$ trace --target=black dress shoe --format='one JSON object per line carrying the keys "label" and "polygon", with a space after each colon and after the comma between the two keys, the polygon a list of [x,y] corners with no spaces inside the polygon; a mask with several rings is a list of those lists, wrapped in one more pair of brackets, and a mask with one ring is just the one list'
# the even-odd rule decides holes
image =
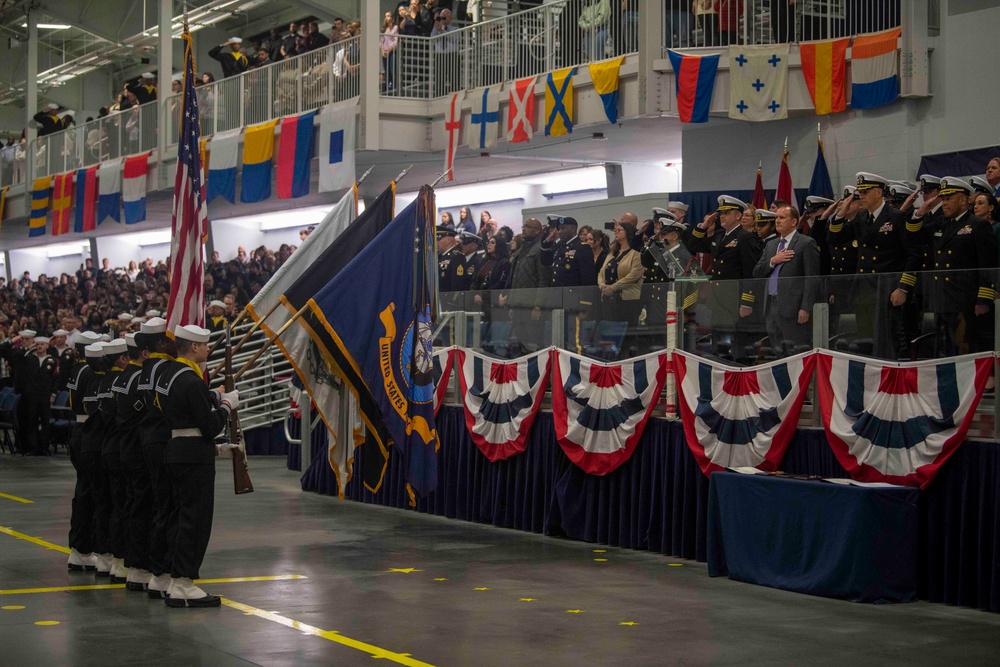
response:
{"label": "black dress shoe", "polygon": [[147,584],[141,583],[143,582],[126,581],[126,590],[134,592],[142,592],[147,590]]}
{"label": "black dress shoe", "polygon": [[98,577],[110,577],[110,571],[103,571],[97,570],[94,574]]}
{"label": "black dress shoe", "polygon": [[165,600],[169,598],[168,592],[154,589],[147,589],[147,594],[150,599],[163,599]]}
{"label": "black dress shoe", "polygon": [[127,583],[127,577],[110,576],[110,580],[112,584],[120,584]]}
{"label": "black dress shoe", "polygon": [[184,599],[171,597],[165,600],[166,605],[177,608],[187,607],[196,608],[217,607],[221,606],[221,597],[213,595],[206,595],[205,597],[196,599]]}
{"label": "black dress shoe", "polygon": [[87,571],[91,572],[96,571],[96,566],[87,566],[75,564],[68,564],[68,570],[72,572],[82,572]]}

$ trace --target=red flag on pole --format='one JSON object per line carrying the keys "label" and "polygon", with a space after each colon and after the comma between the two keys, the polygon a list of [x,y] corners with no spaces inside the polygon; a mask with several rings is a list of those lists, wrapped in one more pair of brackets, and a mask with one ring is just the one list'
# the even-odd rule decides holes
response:
{"label": "red flag on pole", "polygon": [[762,169],[760,164],[759,164],[756,175],[756,179],[752,201],[753,208],[762,209],[767,209],[768,207],[762,181]]}
{"label": "red flag on pole", "polygon": [[792,183],[792,179],[788,165],[787,160],[789,153],[787,146],[787,138],[786,140],[779,175],[777,190],[775,200],[783,200],[788,202],[797,209],[798,205]]}
{"label": "red flag on pole", "polygon": [[181,112],[181,130],[178,143],[178,157],[173,200],[171,255],[171,282],[167,318],[168,332],[177,326],[191,324],[204,326],[203,244],[207,237],[208,228],[207,207],[200,155],[198,104],[194,88],[193,42],[186,28],[182,36],[184,43],[184,76]]}

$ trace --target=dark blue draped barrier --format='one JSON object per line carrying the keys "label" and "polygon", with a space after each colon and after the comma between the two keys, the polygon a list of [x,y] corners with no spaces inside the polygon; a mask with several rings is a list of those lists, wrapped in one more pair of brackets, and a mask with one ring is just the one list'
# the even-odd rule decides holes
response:
{"label": "dark blue draped barrier", "polygon": [[982,148],[931,155],[922,156],[916,176],[918,179],[920,174],[930,174],[938,176],[961,175],[980,175],[985,174],[987,164],[992,159],[1000,156],[1000,146]]}
{"label": "dark blue draped barrier", "polygon": [[[417,502],[416,510],[424,513],[601,544],[653,551],[682,558],[706,559],[708,482],[688,450],[680,424],[651,419],[631,460],[610,474],[599,478],[585,474],[567,459],[556,442],[551,413],[538,414],[526,452],[506,461],[490,463],[473,444],[467,432],[461,407],[443,406],[437,419],[441,440],[438,490]],[[969,441],[944,465],[930,488],[921,494],[919,543],[919,596],[924,599],[1000,611],[1000,444]],[[788,473],[840,477],[848,477],[831,452],[822,429],[798,431],[780,467]],[[359,451],[355,460],[355,480],[347,486],[347,499],[399,508],[410,507],[401,463],[395,455],[391,456],[383,485],[374,495],[359,482],[364,453]],[[336,496],[337,484],[326,460],[326,430],[316,429],[313,441],[313,463],[301,478],[302,489]]]}
{"label": "dark blue draped barrier", "polygon": [[285,456],[288,448],[288,444],[283,432],[283,426],[279,423],[250,430],[244,432],[244,439],[247,455],[255,455]]}

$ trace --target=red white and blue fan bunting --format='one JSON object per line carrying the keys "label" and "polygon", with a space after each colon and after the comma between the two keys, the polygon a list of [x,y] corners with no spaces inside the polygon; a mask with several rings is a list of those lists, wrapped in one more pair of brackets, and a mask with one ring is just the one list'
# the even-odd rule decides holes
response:
{"label": "red white and blue fan bunting", "polygon": [[994,358],[993,352],[920,362],[899,363],[856,357],[823,350],[820,354],[817,383],[822,417],[829,442],[838,460],[855,480],[927,487],[940,467],[963,441],[985,387]]}
{"label": "red white and blue fan bunting", "polygon": [[559,444],[569,459],[588,474],[605,475],[615,470],[631,457],[665,381],[666,369],[666,354],[655,353],[612,364],[602,363],[557,349],[553,375],[552,404],[555,430]]}
{"label": "red white and blue fan bunting", "polygon": [[789,357],[777,362],[741,369],[713,362],[675,350],[673,360],[679,388],[679,402],[682,421],[688,446],[706,475],[725,468],[752,467],[764,470],[775,470],[782,459],[797,429],[799,416],[815,364],[815,353],[809,352]]}
{"label": "red white and blue fan bunting", "polygon": [[500,360],[481,355],[470,350],[456,349],[455,356],[457,361],[467,428],[475,444],[491,462],[504,460],[525,450],[531,427],[540,407],[549,376],[550,350],[546,350],[512,360]]}
{"label": "red white and blue fan bunting", "polygon": [[454,359],[455,346],[450,346],[445,348],[435,349],[432,356],[433,364],[433,375],[435,384],[434,403],[434,412],[435,417],[444,401],[452,371]]}

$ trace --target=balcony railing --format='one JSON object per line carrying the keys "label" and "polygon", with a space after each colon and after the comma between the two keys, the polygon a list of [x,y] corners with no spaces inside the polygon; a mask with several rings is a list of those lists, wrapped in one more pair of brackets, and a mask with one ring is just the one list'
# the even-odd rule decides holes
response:
{"label": "balcony railing", "polygon": [[521,12],[428,37],[404,35],[383,35],[383,42],[390,50],[381,63],[382,96],[431,99],[456,92],[542,74],[560,68],[580,65],[618,55],[638,52],[638,9],[621,11],[619,2],[610,2],[611,12],[604,12],[588,9],[593,3],[582,0],[562,0]]}
{"label": "balcony railing", "polygon": [[664,50],[694,47],[718,47],[733,44],[772,44],[838,38],[890,29],[901,25],[900,0],[799,0],[793,4],[785,0],[724,0],[718,3],[712,0],[666,0],[663,17]]}

